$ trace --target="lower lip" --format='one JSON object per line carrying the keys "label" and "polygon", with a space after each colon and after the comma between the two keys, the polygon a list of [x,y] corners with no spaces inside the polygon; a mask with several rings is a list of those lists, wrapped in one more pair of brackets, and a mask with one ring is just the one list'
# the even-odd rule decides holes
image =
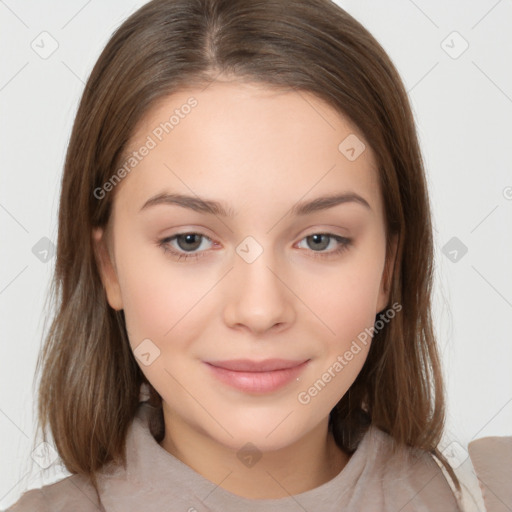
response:
{"label": "lower lip", "polygon": [[214,375],[221,381],[233,387],[245,392],[254,393],[267,393],[275,391],[283,387],[293,380],[297,378],[309,362],[309,360],[295,367],[286,369],[264,372],[250,372],[234,371],[214,366],[210,364],[206,363]]}

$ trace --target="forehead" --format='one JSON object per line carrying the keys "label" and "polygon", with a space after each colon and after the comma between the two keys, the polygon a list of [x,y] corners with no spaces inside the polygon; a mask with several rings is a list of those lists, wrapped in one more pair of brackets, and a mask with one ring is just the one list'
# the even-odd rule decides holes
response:
{"label": "forehead", "polygon": [[236,211],[251,206],[287,204],[329,193],[351,191],[362,194],[377,212],[382,214],[382,206],[378,184],[378,170],[373,152],[356,126],[341,113],[313,94],[303,91],[283,91],[261,84],[233,82],[215,82],[205,88],[183,89],[158,101],[138,124],[127,146],[122,165],[126,163],[133,152],[139,153],[135,161],[131,156],[130,171],[116,189],[116,200],[140,208],[151,195],[164,192],[183,193],[226,200]]}

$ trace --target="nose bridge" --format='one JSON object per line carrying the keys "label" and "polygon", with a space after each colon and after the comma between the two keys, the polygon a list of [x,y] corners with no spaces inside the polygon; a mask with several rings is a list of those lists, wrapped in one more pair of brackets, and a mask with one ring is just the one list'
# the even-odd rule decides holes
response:
{"label": "nose bridge", "polygon": [[[236,248],[236,254],[233,270],[231,274],[232,280],[231,284],[234,288],[233,292],[229,294],[230,300],[226,307],[228,322],[236,324],[244,324],[248,327],[255,330],[264,330],[278,323],[288,322],[291,317],[291,308],[290,297],[279,270],[278,259],[270,244],[258,241],[255,237],[250,235],[241,241]],[[265,240],[270,240],[269,236]]]}
{"label": "nose bridge", "polygon": [[258,294],[260,292],[270,293],[279,292],[282,284],[276,276],[276,256],[268,237],[264,240],[260,236],[258,240],[253,236],[249,235],[239,243],[236,249],[237,256],[235,264],[235,279],[240,282],[242,288],[247,289],[252,293]]}

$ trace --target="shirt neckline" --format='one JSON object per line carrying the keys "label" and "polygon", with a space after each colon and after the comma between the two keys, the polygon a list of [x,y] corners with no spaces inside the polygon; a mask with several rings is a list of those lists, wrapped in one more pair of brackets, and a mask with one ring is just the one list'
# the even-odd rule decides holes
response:
{"label": "shirt neckline", "polygon": [[[178,491],[169,489],[169,485],[176,486],[180,495],[188,497],[190,504],[190,510],[207,510],[223,512],[238,512],[243,509],[255,512],[282,512],[319,509],[319,505],[325,502],[327,495],[329,504],[333,504],[332,510],[339,510],[339,503],[343,501],[344,494],[351,491],[362,474],[377,456],[377,447],[370,447],[376,435],[375,427],[370,426],[346,464],[336,476],[321,485],[298,494],[274,499],[252,499],[243,497],[226,490],[219,485],[209,480],[160,446],[149,430],[148,419],[153,407],[145,402],[141,402],[133,422],[129,428],[126,441],[127,471],[119,468],[109,475],[103,485],[107,485],[104,501],[112,504],[112,510],[123,510],[114,505],[124,496],[131,493],[132,497],[127,503],[149,512],[161,512],[161,505],[157,505],[159,499],[166,495],[170,498]],[[331,511],[326,504],[320,507],[324,512]]]}

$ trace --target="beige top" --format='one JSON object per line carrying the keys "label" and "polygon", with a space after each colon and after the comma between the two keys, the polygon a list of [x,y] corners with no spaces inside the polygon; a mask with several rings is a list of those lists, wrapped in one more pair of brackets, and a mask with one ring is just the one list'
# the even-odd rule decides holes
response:
{"label": "beige top", "polygon": [[100,489],[100,497],[86,479],[80,475],[73,475],[38,489],[29,490],[6,512],[201,512],[205,511],[228,512],[315,512],[363,511],[367,512],[456,511],[462,510],[438,464],[428,453],[410,448],[403,448],[393,457],[391,453],[392,437],[373,426],[368,430],[346,465],[337,476],[317,488],[295,495],[279,499],[261,500],[243,498],[225,490],[217,484],[208,480],[161,447],[153,437],[147,423],[148,404],[141,402],[127,435],[127,470],[118,465],[109,474],[103,470],[98,477]]}
{"label": "beige top", "polygon": [[468,444],[468,450],[474,471],[478,477],[478,484],[482,493],[482,497],[485,503],[485,507],[480,506],[480,509],[488,512],[510,512],[512,508],[512,436],[492,436],[474,440]]}

